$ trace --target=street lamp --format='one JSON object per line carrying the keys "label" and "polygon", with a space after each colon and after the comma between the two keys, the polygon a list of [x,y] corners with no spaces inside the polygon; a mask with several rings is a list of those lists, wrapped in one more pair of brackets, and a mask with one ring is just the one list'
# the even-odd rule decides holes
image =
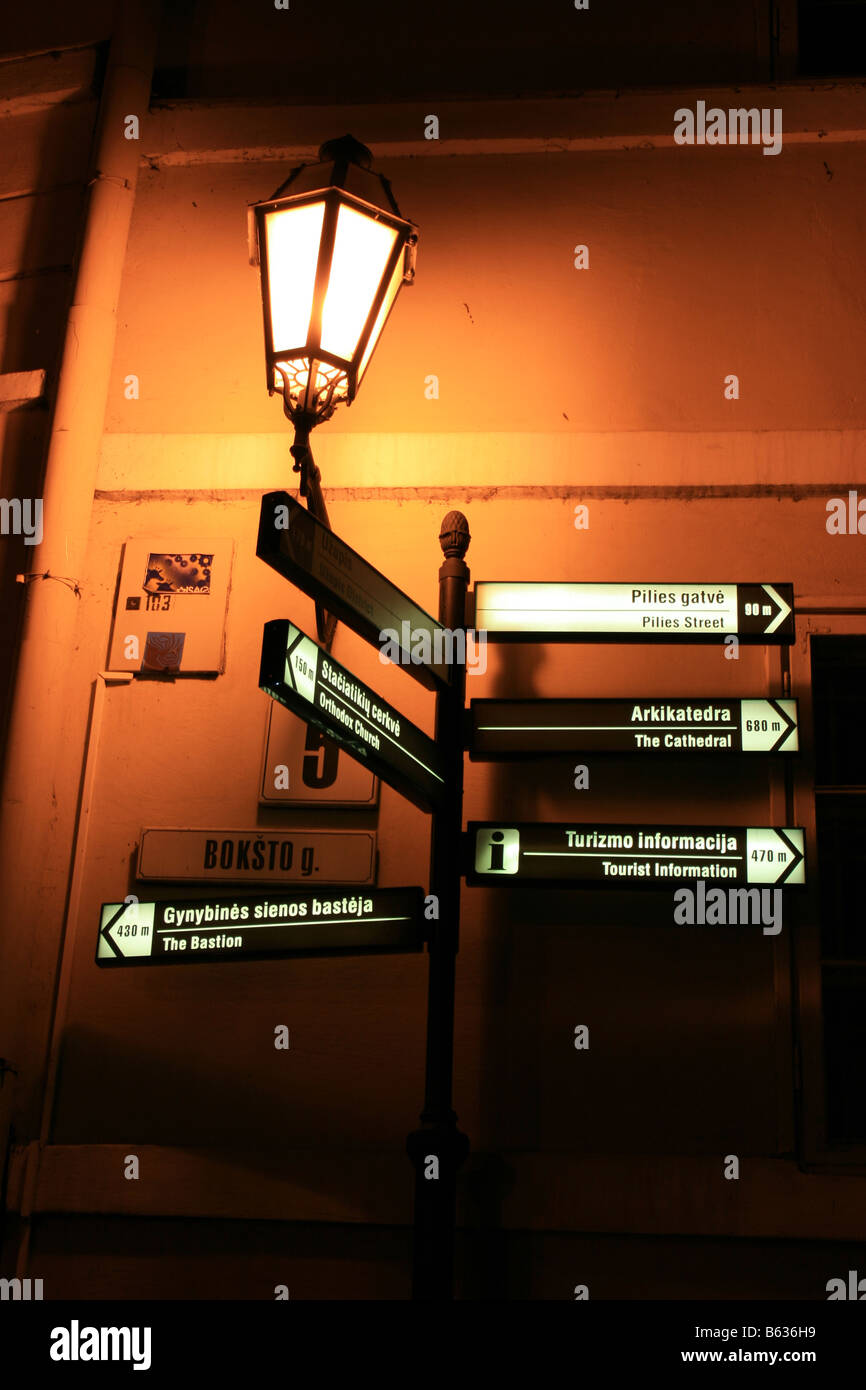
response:
{"label": "street lamp", "polygon": [[[326,526],[331,527],[309,441],[311,429],[331,416],[339,402],[352,403],[402,284],[413,281],[417,230],[401,216],[387,179],[371,171],[372,153],[349,134],[321,145],[318,162],[298,166],[270,198],[250,207],[250,262],[260,267],[268,392],[282,394],[285,413],[295,426],[291,452],[307,508]],[[329,649],[336,622],[316,603],[318,636]]]}
{"label": "street lamp", "polygon": [[[413,281],[417,233],[414,224],[402,218],[387,179],[371,172],[371,152],[349,135],[322,145],[318,163],[299,166],[271,198],[250,207],[251,261],[260,267],[268,392],[282,394],[284,411],[294,426],[293,456],[308,509],[329,527],[320,478],[309,447],[310,430],[333,414],[338,404],[353,401],[402,284]],[[459,663],[437,691],[436,741],[443,754],[445,800],[434,808],[431,838],[430,893],[439,906],[428,943],[429,975],[424,1107],[419,1128],[408,1137],[407,1148],[416,1169],[413,1296],[426,1299],[451,1297],[457,1171],[468,1150],[468,1139],[458,1131],[452,1104],[454,989],[459,927],[463,786],[463,722],[466,672]],[[439,539],[446,557],[439,571],[439,631],[463,631],[466,618],[468,524],[460,512],[448,513]],[[316,603],[318,640],[329,650],[335,621]],[[272,536],[262,544],[261,521],[259,555],[273,558]],[[398,598],[378,605],[381,611],[393,613],[393,601],[412,603],[396,590]],[[274,695],[266,671],[271,663],[263,658],[261,685]],[[315,703],[317,678],[311,677],[309,699]],[[437,1181],[429,1182],[431,1158],[435,1160]],[[386,592],[395,588],[380,574]]]}
{"label": "street lamp", "polygon": [[251,261],[260,266],[268,391],[282,393],[285,413],[295,426],[295,471],[301,472],[301,494],[324,521],[319,481],[309,450],[309,430],[331,416],[339,402],[352,403],[402,284],[413,280],[417,228],[401,216],[387,179],[371,171],[372,154],[349,134],[321,145],[318,162],[298,166],[270,199],[252,206]]}

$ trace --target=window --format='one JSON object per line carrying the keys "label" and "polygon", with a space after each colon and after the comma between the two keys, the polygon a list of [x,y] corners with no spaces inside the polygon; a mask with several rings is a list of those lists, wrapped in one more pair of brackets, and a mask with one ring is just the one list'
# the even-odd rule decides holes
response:
{"label": "window", "polygon": [[814,744],[815,818],[819,887],[820,976],[822,1006],[826,1144],[831,1148],[866,1142],[866,916],[860,896],[866,867],[866,635],[811,635],[811,665]]}
{"label": "window", "polygon": [[829,76],[862,75],[866,69],[866,0],[800,0],[798,8],[799,42],[798,76]]}

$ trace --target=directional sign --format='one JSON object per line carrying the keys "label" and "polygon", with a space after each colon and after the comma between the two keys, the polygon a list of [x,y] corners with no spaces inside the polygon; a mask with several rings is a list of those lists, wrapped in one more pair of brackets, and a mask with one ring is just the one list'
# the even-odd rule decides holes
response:
{"label": "directional sign", "polygon": [[798,750],[798,707],[795,699],[661,699],[655,698],[582,700],[550,699],[519,700],[479,699],[470,701],[470,756],[474,759],[579,751],[594,752],[790,753]]}
{"label": "directional sign", "polygon": [[427,810],[437,806],[443,799],[444,780],[442,755],[436,743],[286,619],[265,624],[259,685],[272,697],[327,734],[405,796]]}
{"label": "directional sign", "polygon": [[269,493],[262,498],[256,555],[329,610],[378,649],[399,653],[399,664],[424,685],[433,689],[451,683],[450,634],[422,608],[284,491]]}
{"label": "directional sign", "polygon": [[339,894],[306,890],[282,890],[268,896],[103,904],[97,941],[96,961],[99,966],[182,964],[210,961],[224,962],[333,951],[351,952],[396,950],[407,952],[422,950],[425,934],[421,888],[360,889],[355,894],[343,888]]}
{"label": "directional sign", "polygon": [[745,643],[789,643],[794,640],[793,585],[786,583],[686,584],[680,583],[484,582],[475,584],[475,629],[498,641],[617,640],[676,642],[715,641],[733,634]]}
{"label": "directional sign", "polygon": [[310,830],[276,830],[260,827],[248,830],[143,829],[140,845],[137,876],[141,879],[173,880],[279,882],[306,881],[319,884],[362,884],[375,882],[376,860],[376,835],[374,831]]}
{"label": "directional sign", "polygon": [[475,884],[521,880],[560,885],[564,883],[613,885],[620,888],[674,886],[684,880],[703,878],[738,884],[804,884],[804,830],[797,828],[696,827],[625,824],[592,825],[579,823],[520,823],[505,821],[468,823],[467,882]]}

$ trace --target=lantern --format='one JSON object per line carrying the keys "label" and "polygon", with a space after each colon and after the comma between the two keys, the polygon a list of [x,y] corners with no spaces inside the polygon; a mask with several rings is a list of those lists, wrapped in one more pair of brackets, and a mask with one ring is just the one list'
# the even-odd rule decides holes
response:
{"label": "lantern", "polygon": [[353,401],[402,284],[412,282],[417,234],[415,226],[401,216],[387,179],[371,171],[372,156],[367,148],[348,135],[321,146],[318,163],[299,166],[271,198],[249,209],[255,220],[253,259],[261,269],[268,393],[282,392],[286,414],[307,433],[310,427],[330,417],[338,403]]}

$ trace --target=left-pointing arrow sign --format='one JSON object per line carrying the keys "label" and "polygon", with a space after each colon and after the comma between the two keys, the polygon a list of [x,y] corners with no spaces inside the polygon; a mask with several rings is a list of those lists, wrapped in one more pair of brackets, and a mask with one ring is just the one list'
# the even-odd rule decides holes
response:
{"label": "left-pointing arrow sign", "polygon": [[250,896],[103,905],[95,959],[100,967],[143,966],[202,963],[222,963],[331,953],[420,952],[426,938],[423,890],[417,886],[383,889],[344,886],[337,889],[278,889],[265,896]]}
{"label": "left-pointing arrow sign", "polygon": [[444,800],[445,782],[443,757],[436,742],[322,649],[319,645],[286,619],[265,623],[259,685],[270,696],[333,739],[350,754],[416,804],[430,811]]}
{"label": "left-pointing arrow sign", "polygon": [[154,904],[133,901],[120,904],[106,904],[102,906],[97,954],[97,959],[123,959],[146,956],[152,953],[154,937]]}

